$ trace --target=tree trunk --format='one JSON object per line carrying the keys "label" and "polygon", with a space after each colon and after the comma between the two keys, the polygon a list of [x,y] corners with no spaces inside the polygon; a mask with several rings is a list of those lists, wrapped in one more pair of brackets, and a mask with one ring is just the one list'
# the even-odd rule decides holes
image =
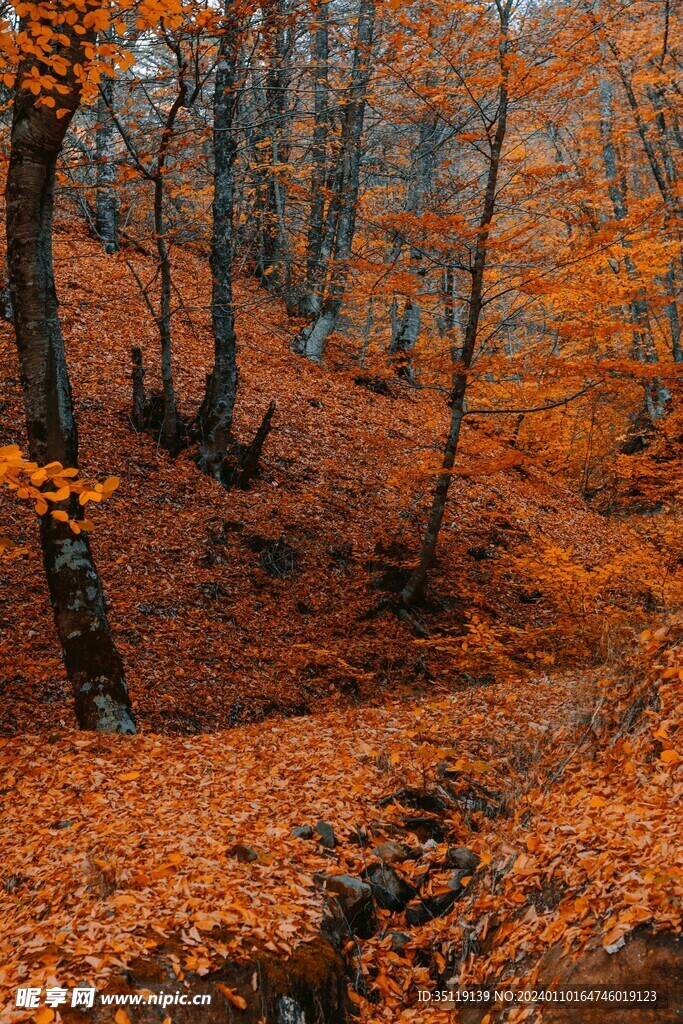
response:
{"label": "tree trunk", "polygon": [[327,339],[334,330],[343,304],[349,272],[349,264],[355,231],[360,182],[363,131],[367,98],[367,89],[371,72],[371,49],[374,35],[375,13],[374,0],[361,0],[351,80],[350,95],[342,133],[341,146],[342,175],[340,192],[341,202],[336,230],[334,261],[328,293],[314,322],[303,331],[296,347],[298,351],[312,361],[320,362],[324,354]]}
{"label": "tree trunk", "polygon": [[[18,85],[15,97],[7,187],[8,266],[31,459],[41,464],[58,461],[66,466],[77,467],[78,441],[55,288],[52,252],[54,189],[56,163],[68,125],[80,101],[80,91],[71,68],[86,62],[82,47],[93,42],[88,34],[73,37],[65,55],[70,70],[59,80],[70,88],[68,95],[60,96],[60,104],[70,112],[60,119],[49,106],[36,107],[32,93]],[[40,521],[44,565],[58,634],[75,697],[77,719],[81,728],[107,732],[134,733],[135,729],[122,663],[110,632],[102,589],[85,533],[74,534],[69,526],[46,515]],[[31,57],[20,70],[19,82],[35,63]],[[41,74],[49,70],[38,64]]]}
{"label": "tree trunk", "polygon": [[[600,127],[603,160],[610,198],[616,222],[622,223],[627,220],[626,190],[623,176],[619,174],[616,150],[613,139],[612,122],[612,96],[609,84],[604,77],[600,83],[601,112]],[[652,364],[658,361],[657,351],[651,329],[646,299],[639,281],[638,271],[630,251],[630,240],[624,236],[622,243],[626,273],[634,291],[629,310],[633,329],[633,342],[634,354],[638,360]],[[645,386],[646,408],[650,419],[655,420],[663,416],[670,396],[670,391],[656,379]]]}
{"label": "tree trunk", "polygon": [[448,263],[443,273],[442,285],[443,317],[441,322],[442,334],[452,333],[458,325],[459,319],[456,307],[457,293],[457,285],[456,270],[452,263]]}
{"label": "tree trunk", "polygon": [[178,417],[174,381],[172,353],[171,304],[172,278],[169,253],[165,235],[164,196],[164,182],[163,169],[159,168],[156,174],[154,196],[154,217],[155,235],[160,273],[160,306],[157,321],[160,336],[161,358],[161,370],[163,394],[163,421],[161,431],[161,443],[167,451],[174,452],[178,442]]}
{"label": "tree trunk", "polygon": [[324,272],[321,256],[325,223],[325,189],[327,177],[327,146],[330,114],[329,109],[329,34],[326,3],[321,3],[315,14],[315,24],[311,30],[311,59],[314,78],[314,124],[312,144],[311,200],[309,217],[306,277],[301,305],[303,314],[310,316],[318,312],[314,297],[319,293]]}
{"label": "tree trunk", "polygon": [[359,366],[361,370],[364,366],[369,344],[370,336],[374,321],[374,314],[375,300],[373,296],[369,299],[365,324],[363,334],[363,339],[359,362]]}
{"label": "tree trunk", "polygon": [[[316,259],[315,275],[309,281],[308,293],[306,297],[307,312],[312,322],[321,312],[330,264],[335,248],[342,205],[342,197],[344,181],[344,163],[340,156],[333,168],[329,170],[325,187],[331,194],[322,226],[322,232]],[[293,347],[302,355],[302,338]]]}
{"label": "tree trunk", "polygon": [[233,292],[235,165],[237,146],[235,122],[237,100],[236,81],[239,24],[229,1],[225,7],[225,19],[215,80],[213,141],[214,165],[213,229],[211,250],[212,292],[211,310],[214,340],[214,367],[207,381],[207,388],[200,416],[203,435],[200,456],[200,465],[205,472],[218,477],[223,461],[232,442],[232,424],[238,384],[237,353]]}
{"label": "tree trunk", "polygon": [[116,128],[110,112],[114,102],[114,81],[106,75],[101,84],[101,93],[97,105],[96,152],[97,166],[97,181],[95,227],[105,252],[111,254],[119,250],[118,235],[119,201],[116,191],[115,136]]}
{"label": "tree trunk", "polygon": [[255,86],[262,100],[262,120],[268,126],[262,141],[268,141],[270,163],[265,172],[264,186],[260,189],[262,239],[261,277],[271,294],[284,295],[289,313],[294,314],[291,290],[291,256],[286,221],[286,190],[280,167],[287,165],[289,157],[289,141],[287,135],[287,113],[291,73],[292,30],[291,25],[292,14],[289,9],[289,0],[267,0],[262,6],[264,21],[262,32],[268,52],[268,65],[262,86],[255,79]]}
{"label": "tree trunk", "polygon": [[505,6],[498,5],[501,22],[500,56],[501,80],[498,97],[496,133],[490,145],[487,180],[472,266],[468,317],[465,329],[462,352],[452,346],[453,374],[450,399],[451,407],[451,418],[439,476],[434,495],[418,563],[401,594],[401,603],[404,608],[410,608],[422,593],[428,573],[435,561],[439,535],[451,483],[464,415],[469,372],[474,356],[483,301],[483,290],[490,230],[496,207],[496,192],[502,152],[507,127],[508,97],[507,32],[512,0],[506,0]]}
{"label": "tree trunk", "polygon": [[[389,350],[389,359],[399,377],[409,382],[413,381],[412,354],[419,339],[422,318],[420,293],[423,289],[426,238],[411,239],[410,252],[410,269],[413,280],[412,292],[405,300],[403,314],[396,330],[393,334]],[[411,176],[405,211],[414,218],[414,231],[417,226],[416,221],[423,215],[433,183],[437,149],[441,134],[439,119],[433,116],[424,119],[420,125],[418,143],[412,159]],[[429,74],[426,83],[430,87],[434,82],[434,76]],[[404,239],[400,239],[397,244],[401,244]]]}
{"label": "tree trunk", "polygon": [[677,284],[676,265],[673,261],[669,269],[666,279],[667,293],[671,301],[667,304],[667,314],[669,319],[673,361],[678,364],[683,362],[683,349],[681,343],[681,330],[677,299]]}
{"label": "tree trunk", "polygon": [[412,353],[419,338],[421,323],[421,310],[419,298],[415,295],[405,300],[403,313],[392,338],[389,350],[390,361],[397,376],[408,382],[412,382],[414,378],[412,363]]}

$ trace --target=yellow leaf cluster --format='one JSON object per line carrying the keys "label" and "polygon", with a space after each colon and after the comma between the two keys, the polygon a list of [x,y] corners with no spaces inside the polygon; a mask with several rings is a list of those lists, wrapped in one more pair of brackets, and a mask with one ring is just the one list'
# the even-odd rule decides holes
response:
{"label": "yellow leaf cluster", "polygon": [[[110,497],[119,485],[119,477],[111,476],[102,483],[92,482],[81,478],[77,469],[63,467],[61,463],[56,461],[41,467],[37,463],[26,460],[17,444],[0,448],[0,486],[4,486],[21,501],[33,502],[36,513],[41,516],[50,513],[55,521],[67,524],[75,535],[95,527],[91,520],[74,518],[66,508],[50,508],[55,505],[63,505],[78,496],[79,505],[83,506],[92,501],[98,503]],[[0,532],[0,556],[16,549],[9,539]]]}

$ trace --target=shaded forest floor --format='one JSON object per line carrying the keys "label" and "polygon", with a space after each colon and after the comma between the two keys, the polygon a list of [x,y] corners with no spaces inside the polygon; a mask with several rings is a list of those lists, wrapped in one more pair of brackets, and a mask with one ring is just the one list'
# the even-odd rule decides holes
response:
{"label": "shaded forest floor", "polygon": [[[136,284],[123,260],[103,256],[97,245],[62,223],[56,246],[58,282],[81,437],[82,466],[89,474],[122,478],[116,497],[94,513],[97,528],[93,541],[140,726],[145,730],[187,734],[220,729],[272,713],[301,714],[364,701],[490,682],[500,673],[600,662],[660,611],[677,576],[651,543],[619,521],[597,515],[565,486],[560,475],[535,465],[490,431],[490,422],[466,420],[461,464],[464,475],[455,480],[424,617],[432,639],[421,644],[390,611],[371,614],[382,597],[396,595],[415,556],[448,413],[442,395],[412,391],[377,376],[384,368],[372,365],[360,373],[341,346],[330,352],[331,371],[310,365],[289,353],[292,326],[257,285],[242,284],[238,324],[242,381],[236,430],[245,439],[251,436],[271,398],[279,402],[274,429],[266,445],[261,476],[249,492],[227,491],[198,472],[188,451],[173,460],[130,428],[130,347],[144,347],[148,391],[159,390],[158,339]],[[57,648],[30,515],[16,511],[9,528],[15,539],[28,545],[27,556],[1,566],[0,628],[11,641],[0,650],[0,729],[4,734],[69,726],[73,723],[70,695]],[[177,391],[183,413],[190,419],[199,405],[212,350],[208,305],[210,284],[207,264],[184,251],[175,276],[186,306],[174,318]],[[21,395],[10,327],[1,327],[0,369],[4,382],[0,422],[3,442],[22,442]],[[143,280],[153,277],[153,263],[129,251]]]}

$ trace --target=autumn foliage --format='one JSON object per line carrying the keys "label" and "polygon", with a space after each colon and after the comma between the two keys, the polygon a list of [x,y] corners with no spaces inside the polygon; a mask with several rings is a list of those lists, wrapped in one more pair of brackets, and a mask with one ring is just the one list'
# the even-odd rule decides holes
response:
{"label": "autumn foliage", "polygon": [[[79,506],[84,506],[91,501],[97,503],[111,496],[120,483],[117,477],[110,477],[102,483],[94,483],[81,479],[77,469],[63,467],[60,463],[55,462],[43,467],[25,460],[16,444],[0,448],[0,482],[21,501],[31,502],[38,516],[49,514],[57,521],[67,523],[74,534],[94,529],[91,520],[71,518],[67,510],[53,506],[69,502],[72,497],[77,497]],[[14,553],[12,542],[6,537],[0,537],[0,554]]]}
{"label": "autumn foliage", "polygon": [[[680,949],[683,634],[681,304],[683,245],[680,11],[666,0],[617,7],[595,0],[520,3],[513,0],[222,0],[64,0],[58,4],[13,2],[0,8],[0,159],[6,192],[0,319],[0,787],[13,811],[2,822],[0,1002],[9,1021],[75,1024],[68,1010],[17,1006],[16,988],[87,985],[115,994],[171,983],[189,992],[206,985],[222,1018],[283,1024],[286,1011],[320,1024],[463,1020],[463,1024],[576,1019],[543,1005],[439,1006],[435,993],[611,985],[631,970],[635,989],[661,987]],[[138,1024],[134,1011],[99,1008],[91,1019]],[[625,1024],[650,1020],[631,1006]]]}

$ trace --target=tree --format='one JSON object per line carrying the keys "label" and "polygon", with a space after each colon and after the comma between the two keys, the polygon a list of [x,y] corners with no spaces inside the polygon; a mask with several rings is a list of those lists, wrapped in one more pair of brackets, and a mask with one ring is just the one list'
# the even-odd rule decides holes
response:
{"label": "tree", "polygon": [[295,351],[313,361],[321,362],[328,338],[335,328],[343,304],[350,268],[350,261],[355,232],[360,183],[363,131],[367,101],[367,91],[372,69],[371,53],[374,35],[375,17],[375,0],[361,0],[360,5],[351,79],[341,135],[339,163],[334,196],[328,211],[330,235],[334,238],[331,269],[325,297],[310,323],[301,333],[295,345]]}
{"label": "tree", "polygon": [[[95,35],[92,26],[80,34],[67,22],[58,26],[65,42],[55,43],[54,52],[62,61],[58,88],[59,104],[53,96],[37,97],[25,84],[49,74],[50,65],[29,52],[20,65],[15,96],[7,186],[7,259],[31,459],[40,464],[56,462],[75,468],[78,464],[78,438],[58,309],[52,260],[52,226],[56,162],[69,124],[79,104],[83,88],[82,67],[87,66]],[[133,733],[135,728],[122,662],[110,632],[102,587],[85,532],[74,533],[69,524],[46,515],[39,520],[44,564],[58,633],[75,698],[77,717],[81,728],[110,732]],[[74,504],[69,514],[77,521],[79,508]]]}
{"label": "tree", "polygon": [[238,2],[227,1],[224,8],[215,78],[213,108],[213,147],[214,169],[213,212],[211,251],[212,292],[211,312],[214,342],[214,365],[207,381],[206,393],[199,415],[202,437],[201,442],[200,465],[209,474],[219,476],[226,455],[233,445],[232,426],[238,385],[237,348],[233,294],[235,171],[237,155],[237,132],[236,117],[238,100],[237,81],[241,37]]}
{"label": "tree", "polygon": [[504,143],[507,130],[509,98],[509,26],[514,0],[494,0],[499,20],[499,36],[498,53],[499,83],[494,115],[486,123],[487,147],[485,154],[485,189],[470,271],[471,282],[469,291],[467,320],[465,325],[462,348],[452,343],[453,372],[449,401],[451,412],[448,434],[418,563],[401,593],[401,603],[406,608],[411,608],[421,594],[429,571],[435,560],[440,529],[452,480],[464,414],[469,375],[478,339],[479,324],[483,301],[484,280],[487,264],[489,237],[497,201],[497,189]]}
{"label": "tree", "polygon": [[[612,97],[609,83],[604,79],[600,82],[601,106],[600,132],[602,141],[602,152],[607,182],[615,220],[620,226],[627,220],[626,189],[623,176],[619,174],[612,124]],[[631,255],[631,245],[629,237],[624,237],[623,244],[625,268],[634,293],[630,303],[630,314],[633,325],[633,345],[635,358],[650,363],[658,362],[657,350],[652,334],[647,304],[639,278],[638,270]],[[663,416],[671,393],[662,384],[655,380],[645,386],[646,406],[650,419],[655,420]]]}
{"label": "tree", "polygon": [[[6,58],[17,64],[6,195],[7,221],[7,265],[22,383],[30,457],[38,465],[78,468],[78,437],[56,293],[52,253],[53,214],[57,162],[68,128],[82,100],[84,89],[95,84],[113,56],[113,46],[97,49],[97,32],[107,32],[117,11],[97,0],[66,2],[59,5],[39,5],[15,36],[5,34]],[[77,719],[81,728],[107,732],[134,733],[135,727],[122,661],[114,643],[108,621],[104,594],[85,530],[77,526],[82,516],[80,501],[72,494],[66,516],[43,515],[39,523],[44,564],[57,631],[74,693]],[[152,23],[161,11],[153,2],[145,10]],[[175,4],[164,5],[165,15],[173,21]]]}
{"label": "tree", "polygon": [[[162,20],[159,29],[159,37],[171,56],[174,89],[165,113],[160,113],[154,106],[154,113],[161,122],[153,159],[147,162],[138,150],[112,104],[112,92],[100,89],[100,97],[122,138],[140,176],[153,185],[153,220],[159,284],[158,304],[156,308],[150,294],[150,288],[142,282],[131,263],[128,264],[136,279],[159,333],[163,398],[160,437],[163,448],[172,453],[177,452],[181,439],[181,425],[177,404],[173,365],[172,301],[173,283],[167,217],[167,187],[168,167],[179,115],[184,108],[191,109],[201,91],[207,72],[202,70],[196,49],[198,41],[191,31],[192,23],[181,25],[175,31]],[[189,43],[190,55],[184,49]]]}
{"label": "tree", "polygon": [[301,290],[300,310],[308,317],[318,314],[326,267],[322,253],[324,233],[326,201],[325,196],[328,172],[327,148],[330,129],[330,94],[329,71],[330,44],[327,3],[321,2],[313,8],[310,30],[311,72],[313,79],[314,106],[312,135],[309,210],[305,278]]}
{"label": "tree", "polygon": [[[410,292],[405,298],[402,316],[393,326],[389,352],[390,362],[399,376],[409,382],[413,381],[411,356],[419,338],[422,321],[420,294],[425,273],[425,256],[429,241],[429,231],[425,229],[424,215],[430,205],[439,148],[445,137],[446,129],[437,111],[430,103],[419,118],[416,144],[412,154],[405,208],[405,212],[410,219],[409,267],[412,280]],[[428,100],[438,86],[438,78],[430,68],[425,74],[423,88]],[[392,262],[396,261],[406,244],[405,232],[399,232],[392,253]],[[432,45],[438,41],[439,29],[433,24],[429,26],[428,40]]]}
{"label": "tree", "polygon": [[[67,508],[56,507],[50,512],[50,506],[69,505],[73,496],[78,498],[77,508],[82,508],[90,501],[99,502],[109,497],[118,487],[119,481],[116,477],[109,478],[102,484],[83,479],[74,467],[64,467],[57,461],[41,467],[37,463],[26,460],[17,444],[0,447],[0,485],[8,488],[20,502],[33,502],[36,513],[41,516],[50,514],[55,521],[67,524],[75,536],[92,530],[95,524],[80,517],[71,520]],[[23,550],[6,535],[0,533],[0,556]]]}
{"label": "tree", "polygon": [[266,288],[273,294],[282,295],[289,306],[292,300],[292,262],[286,218],[287,201],[286,182],[282,172],[288,167],[289,151],[289,107],[295,22],[290,0],[266,0],[261,7],[262,22],[260,33],[265,55],[265,69],[263,73],[252,63],[251,73],[253,90],[262,125],[258,144],[262,163],[259,174],[261,187],[256,194],[260,228],[258,272]]}
{"label": "tree", "polygon": [[[116,128],[110,111],[115,110],[115,85],[112,76],[105,75],[100,84],[100,95],[97,102],[96,152],[97,178],[95,228],[105,251],[110,254],[117,252],[119,248],[118,228],[119,212],[119,203],[116,187]],[[111,31],[106,35],[111,40]]]}

